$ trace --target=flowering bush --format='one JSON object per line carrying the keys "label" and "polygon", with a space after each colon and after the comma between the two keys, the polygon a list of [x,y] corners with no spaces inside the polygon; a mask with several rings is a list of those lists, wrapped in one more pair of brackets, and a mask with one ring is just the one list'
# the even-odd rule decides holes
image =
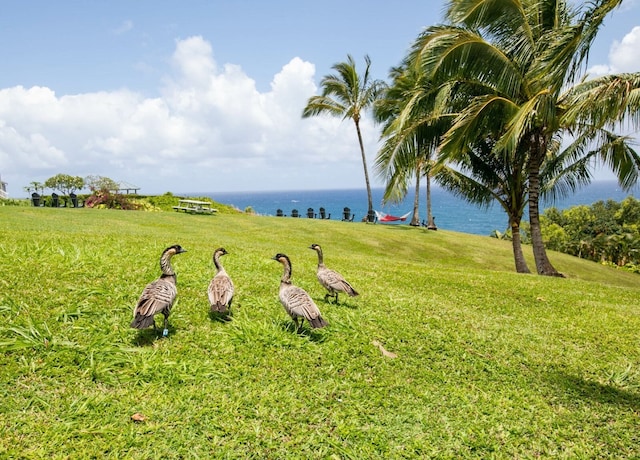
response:
{"label": "flowering bush", "polygon": [[140,205],[129,198],[129,196],[111,192],[107,190],[97,190],[85,201],[85,206],[91,208],[106,208],[111,209],[134,210],[139,209]]}

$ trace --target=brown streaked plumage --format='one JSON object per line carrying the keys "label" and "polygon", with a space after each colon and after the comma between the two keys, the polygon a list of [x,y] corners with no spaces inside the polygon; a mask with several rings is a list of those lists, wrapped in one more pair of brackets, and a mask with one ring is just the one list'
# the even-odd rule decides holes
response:
{"label": "brown streaked plumage", "polygon": [[171,265],[171,259],[174,255],[186,252],[180,245],[174,245],[165,249],[162,254],[160,260],[160,264],[162,275],[156,280],[148,284],[143,291],[134,310],[134,318],[130,325],[132,328],[143,329],[152,325],[156,327],[154,319],[155,315],[160,313],[164,315],[164,325],[163,336],[168,335],[168,318],[177,294],[177,286],[176,288],[177,277]]}
{"label": "brown streaked plumage", "polygon": [[220,257],[229,253],[223,248],[217,248],[213,254],[213,261],[216,268],[217,272],[210,282],[208,289],[208,296],[211,308],[211,312],[216,312],[224,314],[229,313],[234,294],[234,286],[231,279],[220,262]]}
{"label": "brown streaked plumage", "polygon": [[283,253],[279,253],[272,258],[281,263],[284,269],[279,288],[279,299],[285,310],[293,320],[298,331],[300,331],[305,318],[313,328],[322,328],[328,324],[322,317],[319,309],[305,290],[292,284],[291,280],[292,268],[290,258]]}
{"label": "brown streaked plumage", "polygon": [[329,291],[325,296],[325,301],[327,301],[329,297],[334,297],[336,304],[338,301],[338,293],[341,292],[345,293],[352,297],[359,295],[359,294],[341,274],[334,270],[328,268],[324,265],[323,258],[323,253],[320,245],[314,243],[308,248],[316,251],[318,256],[317,276],[319,283]]}

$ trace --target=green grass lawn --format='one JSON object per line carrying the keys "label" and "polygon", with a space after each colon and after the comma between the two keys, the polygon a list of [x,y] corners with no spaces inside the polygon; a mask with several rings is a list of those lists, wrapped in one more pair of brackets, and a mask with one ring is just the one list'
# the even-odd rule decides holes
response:
{"label": "green grass lawn", "polygon": [[[510,243],[480,236],[399,226],[226,214],[211,216],[166,212],[0,207],[0,369],[0,458],[537,458],[640,458],[640,276],[552,252],[550,258],[567,279],[515,274]],[[189,251],[174,258],[179,292],[167,338],[129,328],[133,308],[144,286],[160,275],[158,260],[163,248],[178,243]],[[282,266],[270,258],[280,251],[292,258],[294,283],[308,290],[330,326],[297,334],[277,298]],[[230,252],[221,260],[236,285],[233,319],[226,323],[210,317],[206,289],[213,274],[212,251],[221,245]],[[316,254],[307,247],[313,242],[323,245],[326,265],[341,272],[362,295],[353,299],[340,295],[340,305],[327,304],[315,276]],[[398,357],[384,357],[374,340]],[[139,412],[142,422],[130,419]]]}

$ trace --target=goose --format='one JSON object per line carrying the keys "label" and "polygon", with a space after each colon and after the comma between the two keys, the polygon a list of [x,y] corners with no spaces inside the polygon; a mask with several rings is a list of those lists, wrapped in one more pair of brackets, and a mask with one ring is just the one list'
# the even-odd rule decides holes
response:
{"label": "goose", "polygon": [[164,324],[163,335],[165,338],[168,334],[168,318],[177,294],[177,290],[176,286],[177,276],[174,271],[171,264],[171,259],[174,255],[188,252],[179,245],[174,245],[165,249],[160,258],[160,264],[162,275],[156,280],[148,284],[143,291],[134,310],[134,318],[130,325],[132,328],[143,329],[153,325],[155,330],[155,326],[154,316],[159,313],[164,314]]}
{"label": "goose", "polygon": [[325,301],[327,301],[328,297],[334,297],[336,304],[338,301],[338,293],[341,292],[345,293],[352,297],[360,294],[345,280],[345,279],[341,274],[326,267],[323,261],[323,253],[320,245],[314,243],[308,248],[316,251],[318,256],[317,277],[321,285],[329,291],[325,296]]}
{"label": "goose", "polygon": [[215,250],[213,254],[213,261],[216,268],[217,272],[210,282],[208,289],[208,296],[211,308],[211,312],[216,312],[226,314],[230,311],[234,293],[234,286],[232,281],[226,272],[220,261],[220,257],[229,253],[222,247]]}
{"label": "goose", "polygon": [[272,259],[278,261],[283,265],[284,269],[279,288],[279,299],[285,310],[293,320],[296,326],[299,333],[306,318],[312,328],[321,328],[329,325],[322,317],[319,309],[305,290],[292,284],[291,279],[292,269],[291,262],[288,256],[279,252]]}

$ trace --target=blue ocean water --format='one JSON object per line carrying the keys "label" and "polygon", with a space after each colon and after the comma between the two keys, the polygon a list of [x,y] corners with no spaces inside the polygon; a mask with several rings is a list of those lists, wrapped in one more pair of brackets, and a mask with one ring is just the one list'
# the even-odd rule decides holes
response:
{"label": "blue ocean water", "polygon": [[[320,207],[324,207],[333,220],[341,220],[344,207],[349,207],[355,216],[354,221],[360,221],[367,214],[367,196],[365,188],[344,190],[271,191],[259,192],[217,192],[193,193],[193,196],[206,196],[218,202],[231,205],[241,210],[251,207],[257,214],[275,216],[278,209],[282,210],[285,215],[290,216],[293,209],[297,209],[300,215],[306,218],[307,208],[312,208],[317,215]],[[433,186],[431,191],[432,201],[432,213],[438,228],[467,233],[482,235],[490,235],[493,230],[505,231],[508,223],[506,215],[500,206],[496,205],[483,209],[456,197],[447,191],[437,186]],[[638,197],[638,187],[629,192],[623,192],[615,181],[599,181],[593,183],[567,198],[552,203],[544,201],[541,205],[541,211],[552,206],[562,209],[582,204],[589,205],[597,201],[611,199],[619,202],[628,196]],[[372,191],[374,209],[389,214],[400,216],[412,210],[414,194],[410,192],[403,202],[393,205],[382,205],[383,189],[375,187]],[[419,219],[426,220],[426,200],[423,186],[420,195]],[[407,225],[411,218],[410,214],[407,221],[398,223]]]}

